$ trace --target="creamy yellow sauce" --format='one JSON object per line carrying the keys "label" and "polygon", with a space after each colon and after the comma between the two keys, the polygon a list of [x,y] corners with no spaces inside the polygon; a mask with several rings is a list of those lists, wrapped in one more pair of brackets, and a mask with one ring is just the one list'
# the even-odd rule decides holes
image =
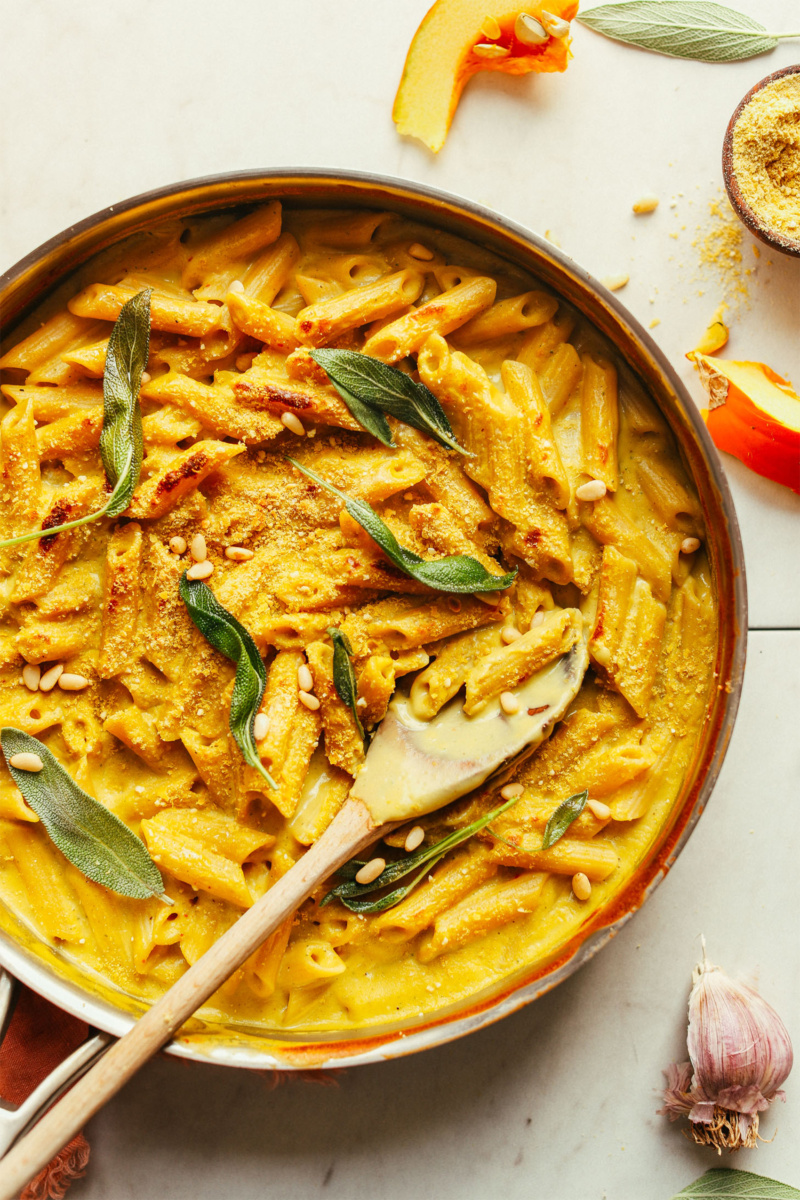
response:
{"label": "creamy yellow sauce", "polygon": [[[105,253],[66,285],[3,346],[2,538],[44,517],[61,496],[91,506],[105,485],[96,439],[80,421],[99,410],[98,344],[109,336],[110,316],[66,316],[65,305],[90,283],[154,288],[164,304],[236,310],[231,294],[258,302],[260,338],[228,319],[205,335],[154,327],[143,402],[145,457],[140,491],[162,478],[199,442],[241,448],[153,517],[141,516],[133,618],[110,663],[109,551],[117,524],[100,520],[50,546],[0,550],[0,722],[39,736],[81,784],[147,841],[174,905],[124,899],[88,881],[56,850],[3,771],[0,786],[0,924],[60,972],[126,1004],[156,998],[306,851],[338,811],[352,785],[378,822],[409,822],[373,853],[400,858],[409,824],[421,820],[429,844],[497,805],[501,786],[520,781],[524,798],[485,834],[449,855],[399,908],[367,917],[321,900],[336,879],[317,890],[286,927],[215,995],[199,1016],[216,1025],[293,1035],[384,1029],[457,1009],[554,960],[624,888],[669,825],[699,746],[717,651],[716,607],[698,500],[664,419],[624,371],[602,436],[611,438],[619,476],[610,508],[576,500],[576,489],[603,469],[585,444],[587,374],[613,375],[611,348],[565,306],[530,329],[500,327],[474,342],[464,321],[398,363],[428,373],[458,436],[474,451],[469,462],[392,421],[398,449],[388,450],[357,429],[338,396],[289,340],[297,314],[404,270],[424,274],[419,307],[477,276],[497,281],[496,304],[537,288],[536,281],[480,248],[406,219],[322,214],[286,209],[270,242],[257,220],[224,243],[229,216],[161,226]],[[177,581],[191,560],[170,550],[170,540],[203,532],[213,570],[211,589],[251,632],[269,668],[262,760],[280,785],[275,794],[244,763],[227,730],[233,667],[202,640],[177,597]],[[396,578],[332,499],[293,472],[284,455],[297,454],[341,489],[369,500],[404,545],[426,558],[464,552],[520,574],[499,609],[472,596],[449,600]],[[577,609],[586,622],[581,642],[508,687],[521,701],[518,714],[505,714],[494,690],[470,718],[462,711],[472,674],[502,650],[501,628],[528,633],[537,613]],[[348,711],[325,684],[329,624],[349,632],[364,721],[375,736],[366,763]],[[409,684],[460,639],[472,638],[462,683],[438,679],[447,694],[432,720],[419,717]],[[545,820],[563,799],[587,787],[601,817],[586,809],[547,862],[536,856]],[[550,399],[551,436],[507,391],[503,363],[526,361]],[[25,663],[62,664],[91,680],[84,692],[30,691],[20,677]],[[356,325],[328,343],[360,350],[379,325],[402,319],[404,308]],[[322,705],[317,715],[297,700],[297,667],[308,661]],[[587,847],[592,896],[580,902],[571,887]],[[457,385],[433,375],[448,352],[466,371]],[[547,480],[555,445],[569,502]],[[28,341],[43,321],[54,334],[46,355]],[[628,615],[625,635],[610,636],[614,600]],[[623,605],[614,583],[627,562],[633,590]],[[475,388],[485,394],[489,418],[466,413]],[[302,411],[302,439],[278,418]],[[267,839],[257,851],[237,850],[255,830]],[[434,258],[420,262],[407,252],[415,243],[430,247]],[[185,867],[191,852],[204,862],[202,877]],[[251,561],[225,556],[230,546],[253,551]],[[213,872],[225,868],[229,891],[224,894]]]}

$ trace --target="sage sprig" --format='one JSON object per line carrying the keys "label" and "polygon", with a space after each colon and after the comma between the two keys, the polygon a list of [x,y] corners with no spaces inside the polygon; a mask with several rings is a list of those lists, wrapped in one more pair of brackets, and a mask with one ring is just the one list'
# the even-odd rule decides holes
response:
{"label": "sage sprig", "polygon": [[[0,742],[13,779],[26,801],[38,816],[52,841],[70,862],[89,879],[125,896],[141,899],[156,897],[168,903],[160,873],[142,841],[116,816],[81,788],[41,741],[15,728],[5,726],[0,733]],[[14,756],[25,753],[37,755],[43,764],[42,770],[35,772],[17,769],[10,761]]]}
{"label": "sage sprig", "polygon": [[287,460],[305,475],[342,500],[348,513],[374,540],[389,560],[410,577],[434,589],[445,592],[470,594],[508,589],[518,574],[516,570],[498,576],[489,573],[481,563],[468,555],[453,555],[434,560],[425,560],[415,553],[401,546],[389,528],[366,501],[351,497],[293,458],[287,456]]}
{"label": "sage sprig", "polygon": [[333,642],[333,682],[340,699],[351,710],[361,739],[365,740],[365,732],[359,714],[357,704],[357,687],[351,658],[353,651],[346,634],[339,627],[331,626],[326,630]]}
{"label": "sage sprig", "polygon": [[781,39],[800,37],[800,32],[772,33],[752,17],[708,0],[624,0],[582,11],[576,19],[589,28],[612,39],[670,56],[709,62],[726,62],[750,58],[773,50]]}
{"label": "sage sprig", "polygon": [[[355,881],[355,876],[364,865],[366,860],[351,860],[338,869],[336,873],[345,880],[326,894],[320,905],[325,905],[336,899],[352,911],[359,913],[375,913],[384,911],[400,902],[422,879],[429,870],[447,853],[469,839],[518,802],[520,796],[515,796],[463,828],[434,843],[387,865],[375,880],[367,884],[360,884]],[[415,871],[419,871],[411,882],[376,900],[361,899],[370,893],[388,886]]]}
{"label": "sage sprig", "polygon": [[407,374],[368,355],[344,349],[317,349],[310,352],[311,357],[325,370],[331,382],[357,421],[386,446],[394,446],[389,426],[383,414],[388,414],[432,437],[441,444],[464,455],[470,455],[457,441],[449,421],[437,398],[424,384],[415,381]]}
{"label": "sage sprig", "polygon": [[211,645],[237,666],[229,716],[230,730],[246,762],[260,773],[274,790],[277,785],[262,763],[255,744],[254,724],[265,690],[267,678],[265,665],[251,635],[239,621],[220,604],[209,587],[201,580],[189,580],[185,571],[179,583],[179,592],[193,622]]}
{"label": "sage sprig", "polygon": [[44,529],[40,528],[19,536],[0,542],[0,548],[11,546],[50,536],[93,522],[103,517],[113,518],[121,514],[128,506],[139,479],[143,455],[142,421],[139,400],[142,373],[147,362],[149,350],[151,288],[141,290],[124,305],[112,329],[107,349],[103,382],[104,411],[100,445],[100,452],[110,491],[108,498],[99,510],[72,521]]}
{"label": "sage sprig", "polygon": [[567,831],[571,825],[582,813],[588,800],[588,789],[571,796],[560,804],[551,815],[545,828],[541,849],[546,850],[556,843]]}
{"label": "sage sprig", "polygon": [[672,1200],[682,1200],[690,1198],[694,1200],[768,1200],[800,1200],[800,1190],[776,1180],[740,1170],[725,1168],[712,1168],[672,1198]]}

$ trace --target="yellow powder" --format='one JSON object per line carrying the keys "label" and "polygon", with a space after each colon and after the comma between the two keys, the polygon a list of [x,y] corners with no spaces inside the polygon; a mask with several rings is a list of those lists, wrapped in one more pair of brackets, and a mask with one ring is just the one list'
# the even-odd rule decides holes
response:
{"label": "yellow powder", "polygon": [[732,309],[736,310],[749,300],[748,277],[752,275],[752,268],[744,267],[742,250],[745,234],[744,229],[725,197],[711,200],[708,207],[709,215],[707,221],[698,227],[691,244],[697,253],[697,271],[693,277],[696,282],[715,286]]}
{"label": "yellow powder", "polygon": [[733,141],[733,169],[743,198],[766,228],[794,241],[800,241],[800,74],[792,74],[774,81],[756,93],[743,110],[734,128]]}

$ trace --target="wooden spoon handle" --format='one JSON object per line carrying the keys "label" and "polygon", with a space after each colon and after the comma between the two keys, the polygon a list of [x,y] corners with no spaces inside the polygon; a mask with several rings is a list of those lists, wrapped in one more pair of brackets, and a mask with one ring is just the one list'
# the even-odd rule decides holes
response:
{"label": "wooden spoon handle", "polygon": [[16,1145],[0,1163],[0,1200],[14,1200],[23,1188],[84,1125],[181,1026],[308,896],[315,886],[380,834],[364,805],[359,800],[348,800],[327,830],[290,871],[229,929],[135,1024]]}

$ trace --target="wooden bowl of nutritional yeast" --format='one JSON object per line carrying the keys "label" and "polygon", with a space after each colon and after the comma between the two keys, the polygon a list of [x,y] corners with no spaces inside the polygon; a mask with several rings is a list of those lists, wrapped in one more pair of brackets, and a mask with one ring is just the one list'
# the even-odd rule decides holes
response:
{"label": "wooden bowl of nutritional yeast", "polygon": [[[0,308],[5,350],[30,331],[32,321],[60,307],[92,278],[91,261],[118,243],[203,214],[246,213],[277,198],[288,210],[377,210],[416,223],[416,242],[438,230],[451,247],[470,243],[478,259],[534,280],[526,286],[550,290],[574,315],[595,348],[599,343],[618,366],[621,395],[647,394],[669,426],[687,477],[696,491],[704,530],[708,577],[718,605],[718,633],[711,651],[713,677],[677,793],[652,833],[643,838],[630,869],[604,887],[602,903],[585,905],[565,940],[551,940],[546,953],[528,964],[509,953],[505,970],[474,970],[469,986],[437,1008],[428,998],[398,1018],[314,1027],[300,1018],[292,1025],[254,1021],[251,1012],[220,1017],[213,1009],[203,1010],[168,1048],[168,1052],[187,1059],[244,1067],[294,1069],[373,1063],[439,1045],[481,1028],[519,1009],[561,982],[602,947],[638,909],[669,870],[707,804],[730,739],[742,687],[747,622],[744,562],[737,520],[727,483],[698,411],[659,348],[613,295],[553,246],[519,226],[471,202],[397,179],[332,171],[248,171],[179,183],[119,203],[69,228],[23,259],[0,279]],[[146,1001],[71,957],[3,904],[0,908],[0,964],[27,985],[91,1025],[118,1036],[130,1027]]]}

